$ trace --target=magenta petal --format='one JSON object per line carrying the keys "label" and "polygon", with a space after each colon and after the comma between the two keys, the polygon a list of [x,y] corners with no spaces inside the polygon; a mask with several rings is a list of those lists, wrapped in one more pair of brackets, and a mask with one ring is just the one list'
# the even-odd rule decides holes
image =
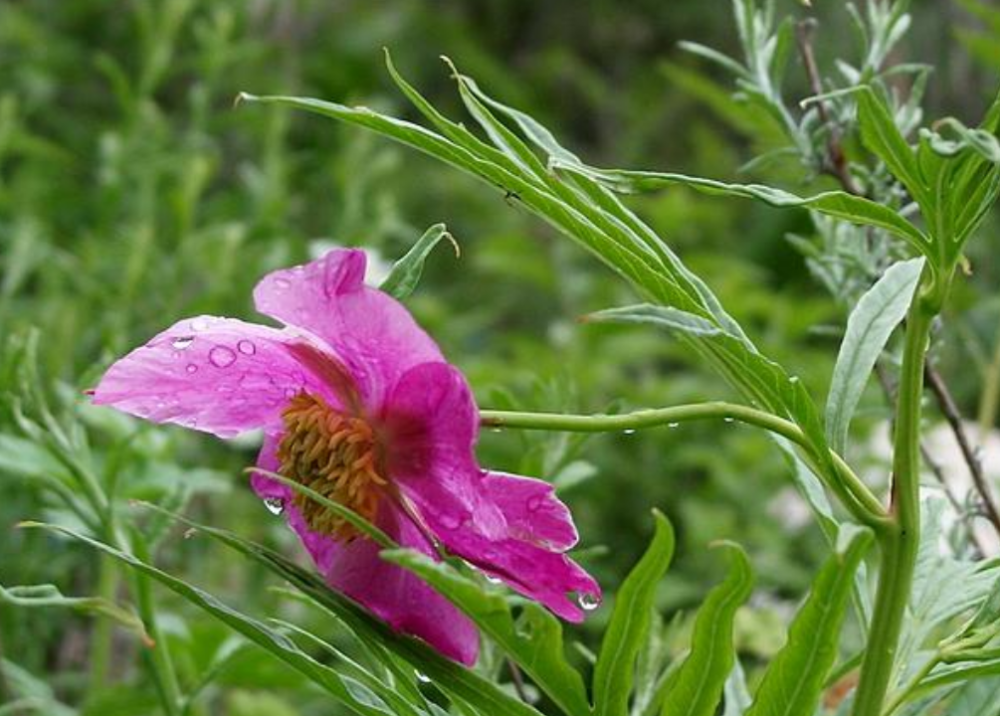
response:
{"label": "magenta petal", "polygon": [[512,537],[557,551],[564,551],[573,547],[578,541],[578,534],[567,506],[556,497],[552,485],[541,480],[489,471],[484,481],[489,498],[500,508],[506,520],[509,533]]}
{"label": "magenta petal", "polygon": [[483,472],[474,460],[473,447],[478,428],[478,413],[465,379],[457,369],[441,362],[417,366],[406,373],[386,403],[384,422],[389,448],[389,474],[431,529],[449,550],[507,582],[516,590],[547,605],[554,613],[573,622],[583,619],[583,611],[567,596],[572,593],[599,599],[600,590],[595,580],[562,553],[576,541],[576,532],[565,506],[554,497],[550,486],[532,479]]}
{"label": "magenta petal", "polygon": [[[449,602],[416,576],[406,570],[383,561],[379,556],[380,547],[369,540],[358,539],[346,545],[310,529],[291,501],[292,489],[262,475],[254,475],[253,487],[261,497],[283,500],[290,525],[299,535],[321,573],[330,585],[366,608],[398,631],[419,637],[450,658],[470,666],[475,663],[479,649],[478,633],[473,623]],[[384,502],[376,524],[400,544],[436,558],[436,552],[412,521],[389,503]],[[274,451],[279,441],[274,435],[265,439],[257,464],[262,469],[275,472],[279,466]]]}
{"label": "magenta petal", "polygon": [[294,353],[306,345],[303,339],[288,332],[227,318],[201,316],[179,322],[113,364],[101,379],[93,394],[94,404],[107,405],[157,423],[174,423],[229,438],[245,430],[280,423],[280,408],[299,390],[306,389],[334,399],[325,383],[304,367]]}
{"label": "magenta petal", "polygon": [[288,325],[303,329],[323,339],[344,362],[370,408],[377,409],[400,376],[412,366],[429,361],[442,361],[443,357],[433,340],[419,327],[404,307],[388,295],[363,284],[367,258],[361,250],[339,248],[308,264],[272,272],[259,281],[254,291],[255,304],[259,311]]}

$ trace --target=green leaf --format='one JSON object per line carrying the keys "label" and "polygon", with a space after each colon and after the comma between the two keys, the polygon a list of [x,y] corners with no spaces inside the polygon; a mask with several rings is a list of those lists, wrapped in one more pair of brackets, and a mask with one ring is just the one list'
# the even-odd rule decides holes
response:
{"label": "green leaf", "polygon": [[56,586],[49,584],[5,587],[0,583],[0,603],[20,607],[67,608],[85,614],[108,618],[137,635],[144,642],[149,644],[151,640],[146,631],[143,623],[137,614],[106,599],[98,597],[65,597]]}
{"label": "green leaf", "polygon": [[409,296],[416,287],[421,277],[424,264],[430,253],[442,239],[447,238],[453,242],[457,256],[459,252],[457,245],[448,233],[445,224],[437,224],[430,227],[404,256],[394,263],[389,274],[380,286],[380,290],[400,300]]}
{"label": "green leaf", "polygon": [[566,171],[583,174],[618,192],[631,193],[654,190],[673,185],[684,185],[707,194],[752,198],[778,208],[793,207],[808,208],[836,218],[858,224],[878,227],[899,236],[920,253],[926,253],[930,240],[915,226],[903,218],[893,209],[865,198],[839,191],[826,192],[809,197],[802,197],[784,190],[760,184],[735,184],[674,173],[598,169],[569,164],[555,164]]}
{"label": "green leaf", "polygon": [[863,295],[850,315],[833,374],[826,409],[826,431],[831,447],[842,455],[845,451],[850,422],[873,369],[892,333],[905,316],[920,279],[925,262],[923,257],[895,264]]}
{"label": "green leaf", "polygon": [[561,626],[558,620],[543,607],[533,602],[525,602],[520,619],[516,624],[504,593],[483,587],[448,564],[435,561],[423,554],[412,550],[387,550],[382,553],[383,559],[408,569],[429,584],[463,611],[517,663],[563,712],[572,716],[586,716],[590,710],[582,677],[565,659]]}
{"label": "green leaf", "polygon": [[624,581],[616,596],[614,609],[603,639],[593,678],[594,709],[596,716],[626,716],[635,671],[636,659],[648,637],[656,587],[668,568],[673,555],[675,543],[673,530],[668,520],[658,511],[654,510],[655,534],[646,552]]}
{"label": "green leaf", "polygon": [[839,636],[847,604],[850,599],[855,572],[872,543],[872,534],[867,530],[854,529],[844,526],[841,530],[839,547],[821,569],[806,600],[789,628],[787,642],[774,658],[765,672],[747,716],[793,716],[816,713],[826,677],[837,657]]}
{"label": "green leaf", "polygon": [[588,314],[583,319],[587,322],[632,323],[647,324],[696,335],[706,336],[719,334],[723,332],[718,325],[707,319],[675,308],[650,304],[639,304],[631,306],[607,309]]}
{"label": "green leaf", "polygon": [[931,195],[918,166],[914,152],[898,128],[894,119],[885,105],[869,87],[862,87],[856,92],[859,125],[862,141],[865,146],[882,160],[890,171],[905,187],[925,212],[932,208],[930,205]]}
{"label": "green leaf", "polygon": [[745,552],[737,544],[725,542],[721,543],[733,557],[730,571],[726,579],[709,593],[696,618],[690,654],[673,677],[661,711],[662,716],[713,716],[719,704],[727,678],[733,667],[736,659],[733,641],[733,621],[737,610],[750,595],[754,582],[751,566]]}

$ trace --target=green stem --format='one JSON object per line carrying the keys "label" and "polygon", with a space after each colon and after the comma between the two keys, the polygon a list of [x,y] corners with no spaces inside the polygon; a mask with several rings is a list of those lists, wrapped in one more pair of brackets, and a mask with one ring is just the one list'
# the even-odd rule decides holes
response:
{"label": "green stem", "polygon": [[919,296],[911,306],[908,318],[895,421],[892,495],[890,509],[894,525],[880,535],[881,556],[878,587],[866,653],[855,698],[853,716],[880,716],[895,664],[895,658],[904,616],[911,592],[920,535],[919,485],[920,481],[920,426],[925,356],[931,325],[937,310]]}
{"label": "green stem", "polygon": [[[694,420],[715,419],[728,419],[759,427],[781,436],[803,448],[814,464],[818,458],[810,442],[799,427],[793,423],[769,413],[742,405],[716,401],[657,409],[652,409],[617,415],[569,415],[563,414],[496,411],[480,411],[481,423],[487,427],[580,432],[621,432],[656,427]],[[837,474],[826,482],[855,518],[879,532],[885,530],[889,524],[888,517],[879,501],[838,454],[830,452]]]}
{"label": "green stem", "polygon": [[940,654],[934,654],[914,676],[890,701],[883,712],[883,716],[890,716],[908,700],[911,694],[919,687],[921,682],[930,674],[937,665],[941,663],[941,658]]}
{"label": "green stem", "polygon": [[[107,685],[110,672],[111,657],[113,649],[114,622],[109,618],[98,617],[95,621],[90,650],[90,686],[92,695],[102,692]],[[99,596],[111,602],[115,601],[118,584],[118,569],[111,557],[100,556],[97,590]]]}

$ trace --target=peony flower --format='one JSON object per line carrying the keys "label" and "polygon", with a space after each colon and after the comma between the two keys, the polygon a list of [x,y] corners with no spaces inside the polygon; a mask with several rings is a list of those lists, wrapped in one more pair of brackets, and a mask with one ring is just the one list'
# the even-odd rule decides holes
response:
{"label": "peony flower", "polygon": [[[179,322],[110,366],[93,393],[93,401],[159,423],[175,423],[226,438],[261,427],[265,437],[257,464],[260,469],[284,475],[358,512],[402,545],[437,558],[436,543],[571,622],[584,618],[575,598],[592,605],[601,595],[595,580],[563,554],[578,541],[570,513],[545,481],[480,469],[473,452],[478,433],[478,412],[467,382],[401,304],[383,292],[363,285],[366,263],[363,251],[340,249],[310,263],[268,274],[254,289],[255,308],[285,325],[280,329],[224,318],[203,316]],[[400,631],[420,637],[456,661],[472,665],[478,654],[478,634],[468,618],[416,576],[379,558],[379,546],[331,511],[271,478],[256,474],[251,484],[273,511],[283,513],[328,583]]]}

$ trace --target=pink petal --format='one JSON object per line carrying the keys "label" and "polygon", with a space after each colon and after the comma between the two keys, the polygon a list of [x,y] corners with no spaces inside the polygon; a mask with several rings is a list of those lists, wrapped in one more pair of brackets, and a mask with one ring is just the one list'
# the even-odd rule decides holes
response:
{"label": "pink petal", "polygon": [[472,453],[478,425],[478,414],[466,381],[458,370],[444,363],[429,363],[408,370],[388,399],[383,418],[388,448],[388,472],[431,530],[449,550],[503,580],[518,591],[546,605],[559,616],[575,622],[583,619],[583,612],[567,595],[573,593],[599,599],[600,589],[594,579],[562,553],[576,542],[576,532],[566,507],[554,497],[551,487],[535,480],[509,475],[487,473],[479,468]]}
{"label": "pink petal", "polygon": [[[316,375],[318,368],[303,364],[302,356],[323,355],[317,348],[291,333],[227,318],[201,316],[179,322],[113,364],[103,376],[93,394],[94,404],[107,405],[157,423],[174,423],[229,438],[245,430],[280,423],[280,410],[290,397],[304,389],[334,400],[325,377]],[[335,365],[337,361],[331,356],[323,359]]]}
{"label": "pink petal", "polygon": [[385,293],[365,286],[363,282],[366,265],[364,252],[354,249],[337,249],[308,264],[270,273],[259,282],[254,291],[255,304],[259,311],[288,325],[303,329],[323,339],[344,362],[369,406],[376,410],[401,375],[412,366],[429,361],[442,361],[443,357],[433,340],[418,326],[405,308]]}
{"label": "pink petal", "polygon": [[[470,666],[476,662],[479,646],[478,633],[473,623],[454,606],[412,573],[382,560],[379,556],[380,547],[369,540],[359,538],[346,545],[310,529],[292,502],[292,490],[262,475],[254,475],[253,487],[262,498],[283,499],[289,523],[299,535],[321,573],[330,585],[366,608],[398,631],[419,637],[450,658]],[[415,549],[436,558],[436,551],[412,521],[388,501],[384,501],[376,524],[401,545]],[[258,460],[258,467],[273,472],[279,467],[274,452],[280,438],[271,436],[266,439]]]}

